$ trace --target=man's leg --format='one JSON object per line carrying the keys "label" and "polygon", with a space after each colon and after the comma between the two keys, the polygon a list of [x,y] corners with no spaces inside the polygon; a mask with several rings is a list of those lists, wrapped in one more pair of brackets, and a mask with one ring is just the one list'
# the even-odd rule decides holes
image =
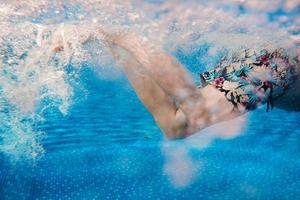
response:
{"label": "man's leg", "polygon": [[[231,119],[242,113],[233,111],[233,106],[226,98],[223,94],[210,85],[200,89],[197,89],[188,73],[175,58],[163,52],[154,52],[141,41],[137,35],[133,34],[110,36],[107,38],[111,45],[114,45],[120,48],[129,55],[126,60],[125,71],[127,75],[138,95],[145,105],[153,115],[159,125],[168,134],[172,134],[171,127],[180,127],[179,131],[175,133],[176,137],[180,136],[185,137],[211,125],[219,122]],[[133,75],[138,72],[147,77],[143,79],[137,75]],[[170,124],[168,120],[173,121]]]}
{"label": "man's leg", "polygon": [[121,47],[130,53],[141,65],[152,79],[169,95],[174,97],[179,104],[183,104],[186,99],[190,99],[190,104],[192,100],[197,101],[201,100],[201,95],[194,83],[192,78],[188,72],[185,69],[176,59],[162,51],[155,51],[135,33],[128,33],[126,34],[120,34],[112,35],[108,36],[108,40],[111,40],[111,42]]}
{"label": "man's leg", "polygon": [[148,74],[134,56],[127,51],[121,47],[114,45],[110,45],[110,48],[113,55],[121,64],[132,86],[134,87],[135,91],[147,109],[150,111],[158,125],[169,138],[178,138],[183,137],[187,127],[187,122],[186,118],[181,109],[177,107],[172,96],[168,95]]}
{"label": "man's leg", "polygon": [[155,83],[167,94],[174,100],[180,109],[188,119],[188,134],[194,133],[195,131],[205,127],[210,123],[209,115],[205,105],[205,100],[203,97],[202,93],[195,85],[191,76],[179,62],[173,57],[162,51],[155,51],[144,41],[139,36],[134,33],[126,33],[128,34],[108,35],[106,38],[114,44],[121,47],[131,54],[140,64],[141,68],[143,68]]}

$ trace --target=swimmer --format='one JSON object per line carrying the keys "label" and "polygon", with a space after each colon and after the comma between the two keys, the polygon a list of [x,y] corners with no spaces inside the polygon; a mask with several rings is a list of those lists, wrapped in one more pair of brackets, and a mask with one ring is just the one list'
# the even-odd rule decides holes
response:
{"label": "swimmer", "polygon": [[[298,56],[292,59],[287,56],[285,50],[281,49],[268,50],[264,49],[257,51],[246,49],[239,56],[229,59],[224,58],[220,64],[212,71],[206,72],[199,74],[199,78],[201,82],[200,86],[195,85],[191,76],[179,62],[173,57],[164,52],[155,52],[141,40],[139,35],[133,34],[119,34],[111,35],[105,34],[105,39],[114,57],[122,66],[128,79],[133,87],[136,93],[145,106],[153,116],[158,125],[168,138],[174,139],[187,137],[205,128],[217,123],[235,118],[263,104],[267,104],[266,112],[268,112],[276,106],[276,101],[285,98],[278,98],[287,93],[293,96],[297,95],[287,91],[295,92],[299,95],[299,83],[298,79],[299,69],[299,63]],[[289,102],[281,103],[281,108],[294,103],[298,100],[291,101],[291,97]],[[56,46],[53,51],[56,52],[63,51],[63,46]],[[288,89],[294,87],[294,89]]]}

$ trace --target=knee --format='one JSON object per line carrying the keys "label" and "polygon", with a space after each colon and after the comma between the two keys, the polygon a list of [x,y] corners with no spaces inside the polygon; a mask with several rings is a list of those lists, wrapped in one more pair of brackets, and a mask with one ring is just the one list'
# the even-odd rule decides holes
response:
{"label": "knee", "polygon": [[166,134],[167,138],[172,139],[181,139],[187,137],[187,133],[188,127],[187,118],[185,114],[183,113],[181,109],[178,109],[175,114],[174,117],[174,118],[170,124],[169,122],[167,129],[164,130],[165,134]]}

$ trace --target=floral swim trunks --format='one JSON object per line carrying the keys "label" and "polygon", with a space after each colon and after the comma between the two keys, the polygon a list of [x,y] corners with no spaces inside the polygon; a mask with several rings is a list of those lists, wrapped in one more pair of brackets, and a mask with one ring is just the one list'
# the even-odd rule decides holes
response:
{"label": "floral swim trunks", "polygon": [[291,61],[283,49],[278,49],[274,51],[262,50],[259,53],[246,49],[240,55],[236,55],[229,59],[224,58],[218,66],[214,70],[202,73],[200,75],[202,86],[208,85],[208,84],[212,85],[225,95],[228,101],[232,103],[235,109],[240,110],[238,111],[252,110],[265,103],[267,104],[267,112],[275,106],[273,102],[275,98],[281,96],[297,78],[295,66],[299,64],[299,60],[295,58]]}

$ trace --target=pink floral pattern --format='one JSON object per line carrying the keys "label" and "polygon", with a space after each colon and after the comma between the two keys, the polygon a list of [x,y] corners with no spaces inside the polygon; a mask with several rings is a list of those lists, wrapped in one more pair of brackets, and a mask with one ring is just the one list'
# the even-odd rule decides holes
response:
{"label": "pink floral pattern", "polygon": [[284,94],[284,93],[295,80],[297,77],[295,70],[296,65],[299,65],[299,60],[296,58],[290,59],[287,54],[283,49],[278,49],[274,51],[261,50],[259,53],[246,49],[242,56],[238,58],[225,59],[212,71],[205,72],[200,74],[201,81],[203,86],[210,84],[216,87],[220,91],[224,93],[226,97],[234,106],[235,109],[252,110],[258,106],[265,103],[267,104],[267,112],[274,107],[273,103],[274,99]]}

